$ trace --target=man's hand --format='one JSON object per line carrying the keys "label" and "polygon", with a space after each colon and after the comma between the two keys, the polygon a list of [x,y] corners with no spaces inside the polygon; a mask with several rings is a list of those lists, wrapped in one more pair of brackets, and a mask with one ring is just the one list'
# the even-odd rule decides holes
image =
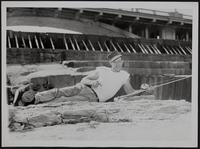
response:
{"label": "man's hand", "polygon": [[147,92],[152,93],[154,91],[154,87],[149,85],[145,83],[141,85],[141,89],[145,90]]}
{"label": "man's hand", "polygon": [[125,99],[120,96],[114,98],[114,102],[120,102],[124,100],[122,99]]}
{"label": "man's hand", "polygon": [[118,102],[119,100],[119,96],[114,98],[114,102]]}
{"label": "man's hand", "polygon": [[101,86],[100,82],[97,80],[96,80],[92,82],[92,87],[94,88],[98,88],[96,87]]}
{"label": "man's hand", "polygon": [[140,88],[146,90],[150,87],[148,84],[144,83],[143,85],[142,83]]}

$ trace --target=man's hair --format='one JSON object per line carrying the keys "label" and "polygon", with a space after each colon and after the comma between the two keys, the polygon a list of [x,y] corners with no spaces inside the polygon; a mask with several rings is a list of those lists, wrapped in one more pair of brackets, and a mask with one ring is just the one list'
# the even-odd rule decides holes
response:
{"label": "man's hair", "polygon": [[112,62],[113,61],[117,59],[122,56],[118,51],[114,51],[110,53],[107,57],[108,61]]}
{"label": "man's hair", "polygon": [[36,93],[34,91],[30,90],[29,90],[25,92],[24,92],[22,96],[22,101],[26,103],[31,102],[33,101]]}
{"label": "man's hair", "polygon": [[41,85],[37,83],[31,83],[30,85],[31,89],[35,91],[39,91],[41,87]]}

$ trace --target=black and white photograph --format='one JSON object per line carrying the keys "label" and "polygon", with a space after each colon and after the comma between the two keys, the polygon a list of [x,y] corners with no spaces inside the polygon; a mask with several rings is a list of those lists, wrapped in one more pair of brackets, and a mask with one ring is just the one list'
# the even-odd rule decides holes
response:
{"label": "black and white photograph", "polygon": [[198,2],[163,2],[153,1],[149,2],[113,1],[24,1],[3,1],[1,12],[2,24],[1,28],[2,46],[1,50],[2,56],[2,146],[7,147],[19,146],[24,147],[134,147],[197,147],[198,115],[198,21]]}

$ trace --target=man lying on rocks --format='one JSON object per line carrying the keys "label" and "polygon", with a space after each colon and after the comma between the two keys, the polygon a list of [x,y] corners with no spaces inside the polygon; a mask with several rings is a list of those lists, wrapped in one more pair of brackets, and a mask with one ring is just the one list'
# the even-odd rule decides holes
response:
{"label": "man lying on rocks", "polygon": [[[77,95],[82,97],[80,101],[101,102],[105,102],[114,101],[114,96],[120,89],[122,86],[127,94],[138,92],[131,86],[130,81],[130,77],[129,79],[130,74],[127,72],[122,70],[121,71],[123,62],[122,57],[122,55],[116,51],[115,51],[108,55],[109,64],[110,63],[111,64],[111,68],[102,66],[103,67],[97,67],[95,71],[94,71],[90,74],[82,79],[81,82],[73,86],[66,87],[62,88],[55,88],[40,92],[37,92],[37,85],[33,85],[29,84],[18,89],[15,94],[14,101],[14,106],[26,106],[30,104],[35,104],[42,103],[50,101],[55,100],[63,96],[66,97],[70,97],[75,96]],[[148,92],[152,91],[152,88],[147,85],[146,86],[142,88]],[[77,100],[77,98],[74,99]]]}

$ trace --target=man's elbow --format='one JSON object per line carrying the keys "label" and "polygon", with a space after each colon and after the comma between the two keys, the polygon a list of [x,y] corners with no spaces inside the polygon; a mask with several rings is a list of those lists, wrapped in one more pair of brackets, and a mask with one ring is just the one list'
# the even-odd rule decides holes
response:
{"label": "man's elbow", "polygon": [[85,85],[91,85],[92,83],[92,81],[86,78],[84,78],[79,82]]}

